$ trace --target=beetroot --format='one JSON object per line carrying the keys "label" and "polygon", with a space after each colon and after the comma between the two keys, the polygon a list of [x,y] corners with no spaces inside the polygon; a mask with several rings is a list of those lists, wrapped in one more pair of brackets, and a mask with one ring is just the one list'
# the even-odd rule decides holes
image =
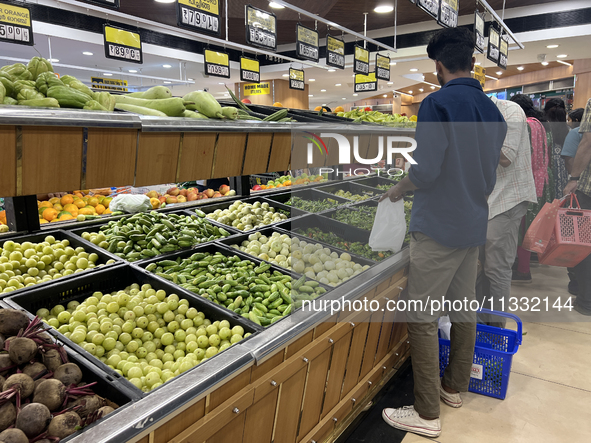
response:
{"label": "beetroot", "polygon": [[37,353],[37,344],[32,340],[28,338],[17,337],[10,341],[9,355],[12,361],[16,364],[20,365],[31,361]]}
{"label": "beetroot", "polygon": [[38,377],[43,375],[47,372],[47,368],[42,363],[38,362],[34,362],[27,365],[22,368],[22,372],[34,379],[38,378]]}
{"label": "beetroot", "polygon": [[51,420],[51,414],[48,408],[44,405],[37,403],[31,403],[24,406],[17,417],[15,427],[23,431],[27,437],[32,438],[44,432]]}
{"label": "beetroot", "polygon": [[11,402],[7,402],[0,406],[0,432],[8,428],[13,425],[16,419],[16,410],[14,406]]}
{"label": "beetroot", "polygon": [[63,404],[66,397],[66,388],[60,380],[52,379],[48,379],[43,381],[35,388],[33,401],[36,403],[40,403],[46,406],[51,411],[57,411]]}
{"label": "beetroot", "polygon": [[0,334],[0,350],[3,349],[5,340],[5,338],[3,334]]}
{"label": "beetroot", "polygon": [[77,385],[81,382],[82,378],[82,373],[80,369],[76,364],[72,363],[67,363],[58,367],[54,372],[54,378],[60,380],[64,385],[69,386],[73,384]]}
{"label": "beetroot", "polygon": [[34,388],[34,382],[31,377],[25,374],[19,373],[12,375],[5,380],[3,387],[3,392],[13,389],[20,393],[21,398],[25,398],[33,394]]}
{"label": "beetroot", "polygon": [[29,440],[22,430],[13,428],[14,429],[7,429],[0,433],[0,441],[7,443],[29,443]]}
{"label": "beetroot", "polygon": [[0,354],[0,375],[6,375],[9,371],[11,369],[16,366],[12,361],[10,358],[9,354],[5,353],[6,354]]}
{"label": "beetroot", "polygon": [[114,412],[114,410],[112,407],[108,406],[104,406],[100,408],[98,412],[101,414],[101,418],[104,417],[112,412]]}
{"label": "beetroot", "polygon": [[62,358],[59,352],[55,349],[48,349],[43,355],[43,363],[49,371],[55,372],[56,369],[63,364]]}
{"label": "beetroot", "polygon": [[[62,439],[76,432],[76,428],[81,424],[81,420],[79,416],[74,412],[67,412],[53,418],[50,423],[48,429],[48,437],[56,437]],[[0,436],[1,439],[1,433]]]}
{"label": "beetroot", "polygon": [[16,310],[10,309],[0,309],[0,333],[7,337],[10,336],[16,336],[21,329],[25,329],[29,324],[29,320],[27,316],[24,312]]}
{"label": "beetroot", "polygon": [[75,411],[81,418],[85,418],[90,415],[97,411],[105,405],[104,399],[97,395],[86,395],[67,405],[70,407],[74,407],[79,405],[83,406]]}

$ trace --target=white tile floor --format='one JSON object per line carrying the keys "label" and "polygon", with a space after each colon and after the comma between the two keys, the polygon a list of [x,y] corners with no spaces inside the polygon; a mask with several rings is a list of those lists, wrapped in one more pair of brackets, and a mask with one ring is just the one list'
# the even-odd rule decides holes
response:
{"label": "white tile floor", "polygon": [[[429,440],[444,443],[590,443],[591,437],[591,318],[582,316],[574,311],[569,316],[574,321],[561,323],[535,322],[524,323],[523,343],[513,360],[512,369],[506,400],[500,400],[472,393],[463,394],[464,404],[459,410],[441,405],[442,435],[433,440],[408,433],[402,443],[424,443]],[[512,296],[530,297],[534,294],[545,297],[570,296],[566,290],[568,279],[565,269],[532,265],[533,284],[512,286]]]}

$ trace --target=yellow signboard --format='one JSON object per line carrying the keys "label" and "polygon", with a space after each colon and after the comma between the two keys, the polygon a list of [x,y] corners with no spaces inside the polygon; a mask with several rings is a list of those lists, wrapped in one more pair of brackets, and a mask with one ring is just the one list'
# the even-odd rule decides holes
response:
{"label": "yellow signboard", "polygon": [[98,89],[112,90],[116,91],[127,92],[128,90],[127,85],[128,87],[128,82],[125,80],[108,78],[92,77],[91,78],[92,87]]}
{"label": "yellow signboard", "polygon": [[355,73],[367,75],[369,74],[369,51],[359,46],[355,46],[354,53],[354,61],[353,72]]}
{"label": "yellow signboard", "polygon": [[247,21],[248,25],[257,28],[276,34],[276,18],[274,14],[270,14],[264,11],[250,7],[247,10]]}
{"label": "yellow signboard", "polygon": [[375,71],[366,75],[360,74],[356,74],[355,78],[354,91],[356,92],[360,92],[377,91],[377,81]]}
{"label": "yellow signboard", "polygon": [[1,7],[0,14],[0,22],[6,23],[19,26],[27,27],[31,27],[30,14],[28,9],[16,6],[14,6],[2,3],[0,6]]}
{"label": "yellow signboard", "polygon": [[327,46],[326,65],[336,67],[344,70],[345,64],[345,45],[344,41],[335,38],[327,34]]}
{"label": "yellow signboard", "polygon": [[247,70],[249,71],[258,72],[260,68],[259,69],[260,64],[258,60],[250,59],[243,57],[241,59],[241,69]]}
{"label": "yellow signboard", "polygon": [[359,60],[366,63],[369,63],[369,51],[365,49],[358,46],[355,46],[355,59]]}
{"label": "yellow signboard", "polygon": [[246,96],[270,95],[270,83],[261,83],[259,84],[247,84],[243,85],[243,95]]}
{"label": "yellow signboard", "polygon": [[486,69],[485,69],[478,65],[474,66],[474,78],[478,80],[484,89],[486,77],[485,76]]}
{"label": "yellow signboard", "polygon": [[28,45],[34,45],[30,11],[27,7],[20,7],[3,3],[0,3],[0,41]]}
{"label": "yellow signboard", "polygon": [[241,67],[240,70],[240,78],[242,81],[255,82],[257,83],[260,82],[260,64],[258,60],[241,57],[240,60]]}
{"label": "yellow signboard", "polygon": [[104,38],[105,56],[108,58],[137,63],[141,64],[143,62],[142,47],[141,39],[139,33],[136,33],[119,28],[109,26],[105,24],[104,27]]}
{"label": "yellow signboard", "polygon": [[139,34],[112,27],[106,26],[105,29],[105,38],[107,42],[126,46],[136,48],[141,48],[141,43]]}

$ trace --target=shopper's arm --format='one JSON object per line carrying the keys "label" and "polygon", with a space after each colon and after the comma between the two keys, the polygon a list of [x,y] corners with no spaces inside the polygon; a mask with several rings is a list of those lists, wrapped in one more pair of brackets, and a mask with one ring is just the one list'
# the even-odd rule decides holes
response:
{"label": "shopper's arm", "polygon": [[[586,132],[583,136],[578,148],[573,164],[571,172],[571,176],[578,177],[584,172],[591,162],[591,132]],[[577,181],[570,180],[562,193],[567,195],[577,190]]]}
{"label": "shopper's arm", "polygon": [[563,156],[562,157],[565,163],[565,166],[569,175],[572,175],[572,170],[574,162],[574,158],[573,157]]}
{"label": "shopper's arm", "polygon": [[388,198],[393,202],[400,200],[406,193],[418,189],[411,181],[408,176],[403,179],[395,186],[390,188],[379,200],[380,202]]}

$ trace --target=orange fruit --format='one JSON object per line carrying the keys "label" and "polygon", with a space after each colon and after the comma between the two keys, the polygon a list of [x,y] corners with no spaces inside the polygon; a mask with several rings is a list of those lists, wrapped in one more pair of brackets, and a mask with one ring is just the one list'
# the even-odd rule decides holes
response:
{"label": "orange fruit", "polygon": [[285,186],[291,186],[292,182],[289,180],[286,181],[282,184]]}
{"label": "orange fruit", "polygon": [[50,221],[51,221],[57,218],[58,213],[55,209],[51,208],[47,208],[42,212],[42,216],[45,220]]}
{"label": "orange fruit", "polygon": [[57,217],[60,218],[65,215],[71,215],[69,216],[73,215],[69,212],[67,211],[63,211],[59,212]]}
{"label": "orange fruit", "polygon": [[96,213],[93,207],[85,207],[81,209],[80,208],[79,214],[84,215],[95,215]]}
{"label": "orange fruit", "polygon": [[92,198],[88,199],[88,205],[93,206],[91,207],[96,207],[99,203],[99,202],[98,198],[94,197],[90,197]]}
{"label": "orange fruit", "polygon": [[82,208],[87,205],[86,204],[82,199],[77,199],[79,200],[75,200],[74,203],[78,208]]}
{"label": "orange fruit", "polygon": [[283,105],[279,102],[275,102],[274,104],[273,102],[273,107],[283,107]]}
{"label": "orange fruit", "polygon": [[344,108],[341,106],[337,106],[334,110],[335,113],[342,112],[344,112]]}
{"label": "orange fruit", "polygon": [[66,194],[61,198],[60,202],[62,206],[66,206],[68,204],[72,203],[74,199],[74,196],[70,194]]}
{"label": "orange fruit", "polygon": [[112,214],[112,211],[111,210],[107,208],[103,213],[103,215]]}
{"label": "orange fruit", "polygon": [[38,208],[49,208],[53,206],[49,201],[43,201],[39,203],[38,204]]}
{"label": "orange fruit", "polygon": [[44,224],[49,222],[48,221],[44,219],[40,219],[40,224]]}
{"label": "orange fruit", "polygon": [[99,213],[99,215],[104,213],[106,209],[103,205],[99,204],[95,207],[95,210],[98,215]]}
{"label": "orange fruit", "polygon": [[63,210],[68,212],[69,213],[74,216],[77,216],[79,211],[79,209],[77,205],[73,204],[69,204],[69,205],[64,206]]}
{"label": "orange fruit", "polygon": [[276,187],[273,185],[269,185],[268,184],[267,189],[272,189]]}
{"label": "orange fruit", "polygon": [[59,204],[60,202],[60,198],[56,197],[49,199],[49,201],[52,205]]}
{"label": "orange fruit", "polygon": [[58,212],[63,210],[63,209],[62,205],[58,203],[59,204],[54,204],[53,207],[54,209],[58,211]]}
{"label": "orange fruit", "polygon": [[102,205],[106,207],[104,208],[109,208],[110,202],[111,204],[112,198],[110,197],[105,197],[101,202]]}
{"label": "orange fruit", "polygon": [[74,193],[74,196],[81,198],[83,197],[83,194],[79,193],[81,192],[78,192]]}
{"label": "orange fruit", "polygon": [[69,214],[65,214],[63,215],[56,220],[61,221],[72,220],[76,218]]}

